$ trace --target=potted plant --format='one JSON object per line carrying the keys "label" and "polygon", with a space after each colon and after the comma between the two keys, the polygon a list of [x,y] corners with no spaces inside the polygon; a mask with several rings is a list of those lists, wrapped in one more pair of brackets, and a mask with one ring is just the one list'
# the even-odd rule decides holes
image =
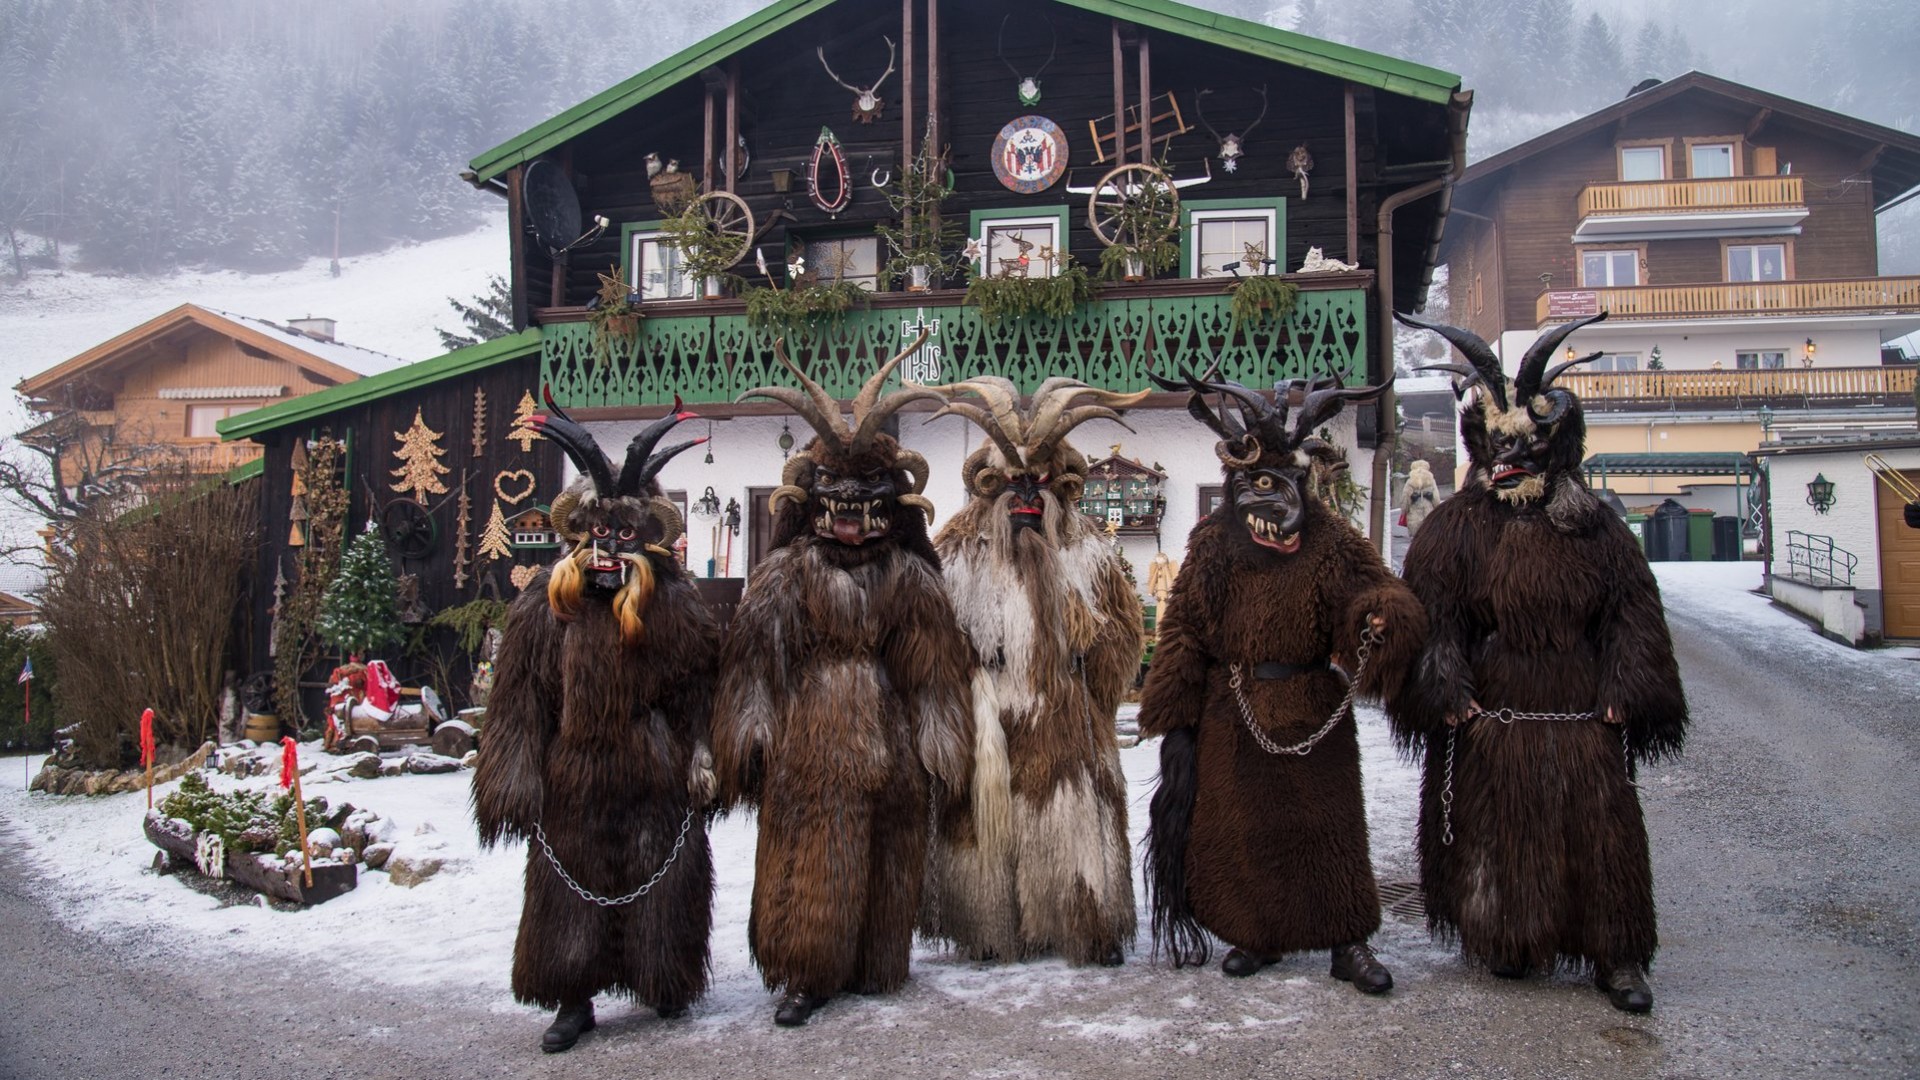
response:
{"label": "potted plant", "polygon": [[637,293],[621,278],[618,266],[610,266],[608,274],[600,274],[601,287],[588,306],[588,321],[594,332],[596,360],[604,362],[610,357],[613,343],[617,340],[630,346],[637,340],[644,315],[637,300]]}
{"label": "potted plant", "polygon": [[887,245],[890,256],[884,271],[889,277],[902,281],[907,292],[927,292],[955,270],[957,260],[947,252],[958,243],[959,230],[941,215],[940,208],[953,188],[945,152],[936,153],[929,143],[924,144],[884,193],[899,224],[882,223],[875,229]]}
{"label": "potted plant", "polygon": [[[963,303],[979,308],[983,317],[990,321],[1034,315],[1062,318],[1092,298],[1094,287],[1086,270],[1067,252],[1044,252],[1041,257],[1052,264],[1053,274],[1037,277],[1009,270],[988,274],[977,261]],[[976,242],[970,242],[968,252],[975,255],[981,246]]]}

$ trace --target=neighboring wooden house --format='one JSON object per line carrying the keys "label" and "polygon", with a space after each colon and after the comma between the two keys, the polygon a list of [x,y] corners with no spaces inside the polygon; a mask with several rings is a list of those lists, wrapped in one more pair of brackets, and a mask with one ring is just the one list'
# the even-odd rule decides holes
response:
{"label": "neighboring wooden house", "polygon": [[48,418],[16,436],[25,442],[68,439],[78,451],[62,455],[62,483],[80,484],[83,471],[100,456],[102,444],[134,449],[157,460],[182,461],[196,473],[224,473],[257,457],[257,446],[222,444],[215,426],[223,419],[400,365],[401,359],[334,341],[332,319],[300,319],[285,326],[185,303],[45,371],[22,380],[16,387],[31,410]]}
{"label": "neighboring wooden house", "polygon": [[[327,434],[346,443],[345,478],[348,531],[356,534],[370,521],[384,533],[397,573],[414,578],[407,599],[414,614],[426,617],[480,597],[510,600],[554,554],[551,545],[527,544],[535,529],[516,536],[515,522],[527,527],[561,489],[562,455],[551,443],[521,425],[538,392],[539,337],[526,331],[234,417],[219,423],[219,434],[236,446],[249,446],[262,460],[262,520],[266,523],[255,578],[247,670],[270,670],[275,582],[283,596],[298,580],[295,467],[296,446]],[[386,658],[406,680],[427,671],[422,657],[400,657],[398,648]],[[445,662],[464,680],[465,665],[444,633],[434,641]],[[463,702],[463,683],[438,689]],[[311,678],[325,675],[325,660]]]}
{"label": "neighboring wooden house", "polygon": [[[1453,320],[1497,344],[1510,369],[1541,327],[1604,310],[1608,321],[1581,331],[1568,343],[1574,356],[1600,350],[1601,359],[1562,379],[1585,403],[1590,454],[1743,454],[1778,436],[1904,425],[1913,413],[1914,366],[1882,366],[1882,343],[1920,328],[1920,277],[1879,275],[1875,215],[1912,197],[1920,183],[1920,137],[1694,71],[1636,92],[1615,104],[1474,164],[1456,186],[1444,243]],[[1710,478],[1724,507],[1735,477],[1619,477],[1608,480],[1625,494],[1685,491]],[[1694,503],[1717,501],[1696,489]]]}
{"label": "neighboring wooden house", "polygon": [[[467,179],[507,198],[514,321],[539,330],[541,382],[613,447],[679,395],[713,422],[711,454],[674,461],[663,482],[745,506],[750,549],[764,532],[764,486],[776,482],[787,442],[812,437],[766,403],[732,404],[749,387],[791,381],[772,356],[773,331],[750,326],[742,296],[704,297],[664,230],[664,219],[693,192],[732,192],[753,218],[736,274],[761,287],[760,258],[783,285],[791,262],[874,291],[869,304],[786,340],[795,361],[846,399],[878,360],[910,343],[922,326],[934,333],[905,373],[922,383],[999,373],[1029,390],[1053,374],[1125,391],[1146,388],[1148,371],[1172,375],[1219,361],[1224,375],[1263,389],[1283,378],[1339,373],[1350,385],[1380,379],[1392,308],[1413,310],[1431,274],[1450,176],[1462,166],[1469,94],[1446,72],[1163,0],[781,0],[474,159]],[[916,294],[883,270],[889,255],[875,228],[894,219],[882,187],[925,145],[946,151],[953,185],[940,216],[982,249],[977,265],[991,271],[1028,255],[1027,276],[1049,276],[1062,252],[1097,270],[1103,246],[1089,220],[1089,201],[1104,176],[1123,164],[1162,163],[1179,186],[1178,264],[1157,279],[1105,286],[1069,317],[990,321],[964,303],[964,273]],[[1168,467],[1167,542],[1179,543],[1195,522],[1195,493],[1218,476],[1209,436],[1181,412],[1182,395],[1156,395],[1129,446]],[[1233,277],[1300,267],[1313,248],[1358,270],[1286,276],[1301,289],[1294,310],[1275,325],[1240,327],[1227,314]],[[943,515],[959,508],[961,456],[981,437],[955,418],[925,428],[908,418],[901,437],[933,462],[932,496]],[[635,347],[603,347],[588,322],[588,301],[618,272],[646,316]],[[690,522],[690,565],[723,562],[732,531],[701,519]],[[604,216],[606,231],[566,252],[548,212],[575,199],[583,228]],[[1377,414],[1369,408],[1336,429],[1355,450],[1374,445]],[[1152,555],[1152,538],[1130,540],[1137,563]],[[878,110],[858,97],[878,80]],[[1128,117],[1123,139],[1112,138],[1116,114]],[[1094,446],[1112,436],[1095,428],[1082,437]]]}

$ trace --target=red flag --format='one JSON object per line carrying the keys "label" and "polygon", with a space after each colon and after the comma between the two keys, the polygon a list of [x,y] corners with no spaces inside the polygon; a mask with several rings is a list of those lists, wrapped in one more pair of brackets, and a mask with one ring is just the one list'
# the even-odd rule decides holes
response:
{"label": "red flag", "polygon": [[283,749],[280,785],[283,789],[291,787],[298,772],[298,766],[297,745],[293,737],[289,736],[281,740]]}
{"label": "red flag", "polygon": [[141,716],[140,725],[140,746],[142,767],[151,767],[155,760],[155,745],[153,728],[154,712],[152,708],[145,708]]}

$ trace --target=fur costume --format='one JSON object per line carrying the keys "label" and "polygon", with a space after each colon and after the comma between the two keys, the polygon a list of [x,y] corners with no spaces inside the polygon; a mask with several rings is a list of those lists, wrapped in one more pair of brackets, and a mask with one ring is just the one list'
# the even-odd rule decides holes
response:
{"label": "fur costume", "polygon": [[[1209,932],[1235,947],[1225,966],[1228,974],[1246,974],[1290,951],[1333,948],[1338,978],[1342,948],[1361,950],[1380,922],[1378,894],[1369,854],[1355,722],[1348,711],[1304,755],[1270,753],[1248,727],[1274,744],[1300,746],[1324,728],[1346,694],[1346,682],[1330,661],[1351,672],[1358,666],[1364,627],[1377,632],[1355,692],[1372,696],[1399,679],[1424,640],[1425,617],[1411,593],[1323,496],[1346,463],[1338,450],[1310,434],[1349,401],[1368,401],[1385,388],[1310,388],[1291,429],[1287,423],[1290,386],[1276,387],[1276,403],[1238,384],[1190,381],[1189,410],[1216,432],[1227,485],[1225,502],[1192,531],[1186,560],[1159,623],[1159,640],[1144,691],[1140,720],[1142,736],[1163,736],[1160,783],[1151,803],[1147,858],[1155,943],[1178,965],[1207,961]],[[1241,413],[1208,410],[1202,393],[1222,393]]]}
{"label": "fur costume", "polygon": [[1429,463],[1416,459],[1409,465],[1409,472],[1403,490],[1403,510],[1404,522],[1410,538],[1415,535],[1438,502],[1438,488]]}
{"label": "fur costume", "polygon": [[819,435],[791,459],[771,500],[778,548],[756,566],[731,626],[715,712],[715,758],[726,802],[752,802],[760,812],[750,934],[751,950],[769,988],[787,990],[776,1021],[803,1024],[813,1007],[839,991],[888,992],[903,984],[922,891],[931,797],[965,797],[973,742],[967,684],[967,646],[953,615],[927,533],[926,462],[880,429],[902,404],[940,396],[924,389],[879,396],[883,382],[912,347],[883,364],[854,401],[851,428],[830,396],[775,348],[806,389],[760,388],[743,395],[773,398],[806,420]]}
{"label": "fur costume", "polygon": [[[1437,508],[1406,554],[1405,577],[1429,609],[1433,632],[1413,677],[1390,705],[1402,744],[1426,754],[1419,842],[1427,908],[1432,929],[1457,936],[1466,954],[1505,973],[1555,968],[1644,969],[1656,951],[1656,933],[1646,832],[1633,781],[1633,763],[1679,752],[1688,714],[1655,579],[1628,527],[1581,482],[1585,427],[1578,399],[1552,380],[1578,360],[1545,368],[1564,337],[1591,319],[1563,325],[1543,335],[1523,357],[1511,389],[1492,350],[1467,331],[1404,320],[1447,336],[1473,363],[1445,366],[1481,391],[1463,410],[1462,429],[1472,465],[1462,490]],[[1509,709],[1591,719],[1510,719],[1480,711]],[[1452,812],[1441,804],[1451,763]]]}
{"label": "fur costume", "polygon": [[[704,821],[714,782],[706,742],[719,646],[717,626],[670,548],[683,525],[653,478],[668,459],[703,439],[651,452],[665,431],[693,414],[676,411],[635,436],[618,477],[590,434],[558,413],[534,416],[535,425],[578,463],[583,477],[554,501],[552,520],[571,550],[515,599],[502,641],[471,798],[483,846],[508,838],[529,839],[524,905],[514,952],[512,985],[517,1000],[547,1007],[580,1007],[600,992],[617,990],[672,1016],[706,989],[713,878]],[[559,874],[555,861],[585,889],[605,897],[622,897],[667,867],[651,891],[627,903],[603,907],[577,896]]]}
{"label": "fur costume", "polygon": [[[975,960],[1025,958],[1053,950],[1074,963],[1120,964],[1137,925],[1127,827],[1127,795],[1114,720],[1121,699],[1138,670],[1143,644],[1140,604],[1100,526],[1077,510],[1088,464],[1064,438],[1076,424],[1095,418],[1120,419],[1111,406],[1128,407],[1145,395],[1110,394],[1065,377],[1046,380],[1022,413],[1017,388],[1006,379],[986,377],[937,389],[956,399],[945,408],[978,424],[990,437],[962,466],[969,503],[935,538],[956,614],[972,645],[975,761],[971,799],[942,815],[935,838],[922,926],[926,934],[951,940]],[[956,400],[971,392],[986,405]]]}

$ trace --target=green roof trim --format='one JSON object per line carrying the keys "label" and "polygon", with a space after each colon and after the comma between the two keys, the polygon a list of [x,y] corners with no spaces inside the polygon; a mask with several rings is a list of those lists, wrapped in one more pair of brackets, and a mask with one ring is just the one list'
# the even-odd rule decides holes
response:
{"label": "green roof trim", "polygon": [[297,397],[290,400],[240,414],[218,422],[215,428],[224,441],[238,440],[478,370],[540,352],[541,342],[539,329],[530,328],[516,334],[484,342],[386,372]]}
{"label": "green roof trim", "polygon": [[[1104,15],[1424,101],[1446,105],[1461,85],[1458,74],[1167,0],[1055,0],[1066,6]],[[474,158],[469,165],[482,182],[546,153],[724,59],[831,5],[836,0],[777,0],[761,10]]]}
{"label": "green roof trim", "polygon": [[230,485],[235,485],[264,474],[264,457],[256,457],[251,461],[235,467],[225,474],[224,481]]}

